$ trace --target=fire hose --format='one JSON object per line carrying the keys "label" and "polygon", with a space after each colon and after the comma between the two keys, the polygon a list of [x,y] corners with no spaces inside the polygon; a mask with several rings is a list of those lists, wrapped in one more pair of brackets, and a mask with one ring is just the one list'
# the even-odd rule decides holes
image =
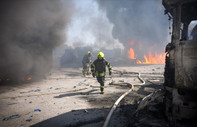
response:
{"label": "fire hose", "polygon": [[[120,101],[127,95],[132,91],[134,90],[134,85],[133,85],[129,83],[125,83],[128,84],[132,85],[131,86],[130,89],[120,96],[114,104],[111,109],[104,123],[103,127],[107,127],[112,115]],[[136,85],[144,85],[145,83],[145,81],[140,77],[140,73],[136,72],[133,73],[138,74],[138,79],[143,83],[139,84]]]}

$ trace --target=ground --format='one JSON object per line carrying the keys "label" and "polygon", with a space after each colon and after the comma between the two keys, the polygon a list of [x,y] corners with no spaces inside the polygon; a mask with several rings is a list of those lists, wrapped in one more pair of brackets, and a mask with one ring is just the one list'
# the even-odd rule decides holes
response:
{"label": "ground", "polygon": [[[145,96],[156,90],[163,88],[164,76],[163,78],[164,70],[164,65],[134,65],[136,66],[122,67],[113,67],[113,75],[111,76],[107,75],[105,83],[105,94],[100,94],[100,88],[96,79],[91,76],[83,77],[82,72],[82,68],[63,68],[53,69],[49,75],[44,80],[18,84],[12,84],[0,85],[0,123],[1,127],[25,127],[29,126],[38,127],[90,127],[99,127],[103,126],[105,120],[111,108],[117,99],[124,93],[130,89],[130,85],[128,83],[134,85],[134,90],[129,93],[120,103],[112,115],[111,119],[108,126],[113,127],[135,126],[136,127],[145,127],[149,126],[154,127],[165,127],[169,126],[164,116],[162,104],[158,103],[154,105],[151,105],[135,114],[138,105],[144,96]],[[146,81],[145,85],[138,85],[142,83],[134,72],[140,72],[142,78]]]}

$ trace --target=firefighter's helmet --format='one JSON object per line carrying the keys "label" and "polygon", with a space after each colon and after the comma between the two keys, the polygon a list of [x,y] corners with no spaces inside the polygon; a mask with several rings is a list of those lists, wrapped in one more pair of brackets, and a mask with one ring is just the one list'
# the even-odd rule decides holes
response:
{"label": "firefighter's helmet", "polygon": [[90,58],[91,56],[91,52],[89,51],[88,50],[87,54]]}
{"label": "firefighter's helmet", "polygon": [[97,54],[98,59],[99,57],[104,58],[104,53],[100,52]]}

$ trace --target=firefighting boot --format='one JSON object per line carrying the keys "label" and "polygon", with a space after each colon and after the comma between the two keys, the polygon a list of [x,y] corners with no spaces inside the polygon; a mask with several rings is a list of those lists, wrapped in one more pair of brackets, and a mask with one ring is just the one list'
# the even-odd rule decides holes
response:
{"label": "firefighting boot", "polygon": [[104,94],[104,90],[103,92],[102,90],[100,94]]}
{"label": "firefighting boot", "polygon": [[104,87],[105,86],[101,85],[100,86],[101,93],[99,94],[104,94]]}

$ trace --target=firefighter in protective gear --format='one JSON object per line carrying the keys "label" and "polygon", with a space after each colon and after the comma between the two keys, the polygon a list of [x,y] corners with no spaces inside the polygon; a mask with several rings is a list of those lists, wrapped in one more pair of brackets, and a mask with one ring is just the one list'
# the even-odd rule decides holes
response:
{"label": "firefighter in protective gear", "polygon": [[104,94],[104,83],[106,72],[106,66],[107,66],[109,71],[109,75],[113,74],[112,73],[112,67],[111,67],[109,62],[105,60],[104,55],[102,52],[99,52],[97,56],[97,59],[91,64],[91,68],[92,76],[95,77],[96,75],[97,80],[100,84],[101,95],[102,94]]}
{"label": "firefighter in protective gear", "polygon": [[90,71],[90,66],[92,62],[91,56],[91,52],[89,50],[84,56],[82,61],[83,67],[83,68],[82,72],[84,76],[91,74]]}

